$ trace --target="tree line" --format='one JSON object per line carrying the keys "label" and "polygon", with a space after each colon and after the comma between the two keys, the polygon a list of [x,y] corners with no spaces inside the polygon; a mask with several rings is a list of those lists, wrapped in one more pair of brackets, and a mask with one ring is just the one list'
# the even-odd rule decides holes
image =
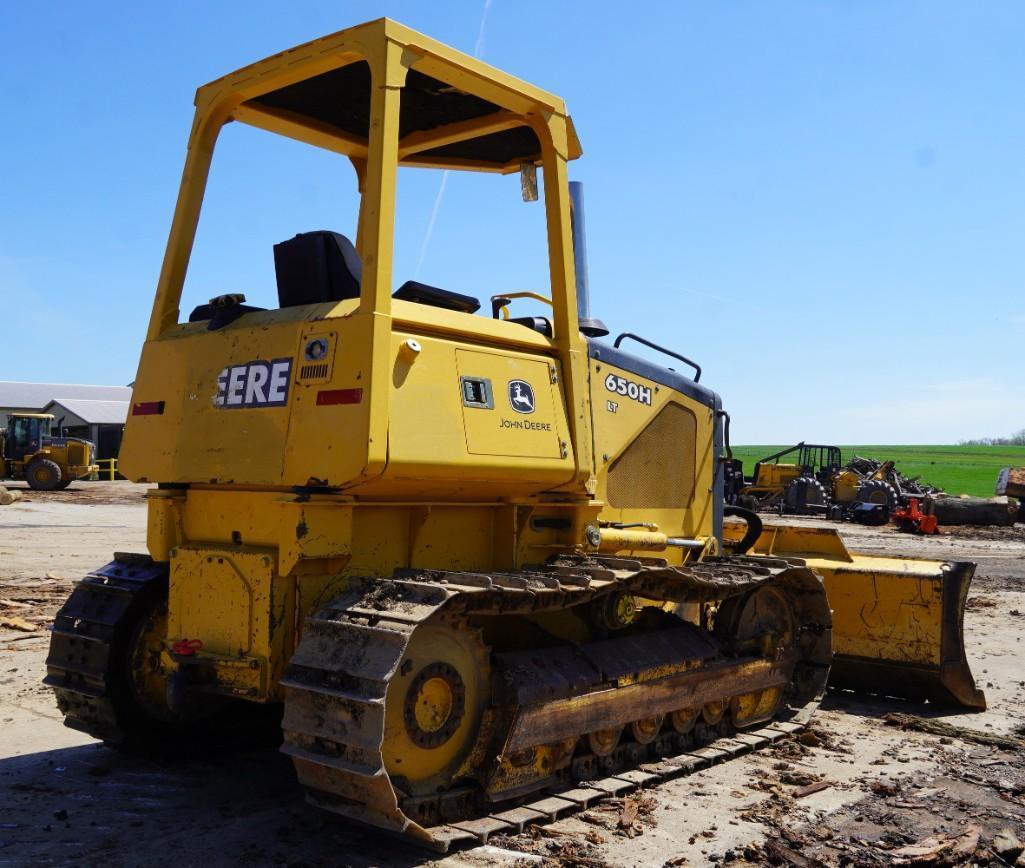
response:
{"label": "tree line", "polygon": [[1025,446],[1025,429],[1021,429],[1008,437],[983,438],[958,441],[958,445],[975,446]]}

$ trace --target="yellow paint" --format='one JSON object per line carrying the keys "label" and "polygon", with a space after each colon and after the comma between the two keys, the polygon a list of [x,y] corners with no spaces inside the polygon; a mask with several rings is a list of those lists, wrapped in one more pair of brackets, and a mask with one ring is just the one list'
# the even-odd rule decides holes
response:
{"label": "yellow paint", "polygon": [[[812,570],[822,576],[833,615],[834,654],[937,667],[941,660],[941,625],[943,613],[941,593],[944,563],[939,561],[874,556],[850,552],[835,529],[767,524],[751,553],[802,558]],[[744,531],[737,525],[727,525],[724,535],[728,539],[738,539]]]}
{"label": "yellow paint", "polygon": [[858,490],[862,483],[861,477],[852,471],[845,470],[838,473],[833,480],[832,500],[839,502],[853,502],[857,497]]}
{"label": "yellow paint", "polygon": [[[714,415],[710,409],[672,389],[598,359],[590,361],[590,405],[594,420],[596,479],[596,498],[605,503],[601,516],[604,520],[626,524],[641,522],[654,523],[664,537],[707,538],[712,535],[713,500],[710,495],[715,471],[714,446]],[[675,465],[686,464],[693,468],[692,496],[686,505],[671,507],[649,502],[641,507],[617,506],[608,496],[609,471],[654,418],[670,403],[679,407],[692,419],[693,437],[667,444],[666,459]],[[622,377],[650,390],[651,405],[619,395],[608,389],[605,382],[610,375]],[[665,548],[659,553],[672,563],[681,563],[687,556],[687,551],[679,548]],[[646,542],[641,548],[629,549],[624,535],[624,547],[618,551],[642,554],[652,548],[648,535],[638,536]],[[663,473],[667,468],[665,464],[654,464],[651,469],[653,474]]]}
{"label": "yellow paint", "polygon": [[109,481],[114,481],[118,473],[118,459],[115,457],[103,459],[96,459],[97,468],[96,475],[98,479],[100,473],[104,473]]}
{"label": "yellow paint", "polygon": [[775,491],[782,492],[788,483],[802,476],[804,471],[800,465],[779,463],[759,463],[753,485],[745,488],[745,493],[757,493]]}
{"label": "yellow paint", "polygon": [[168,646],[179,640],[200,640],[203,646],[196,656],[232,660],[236,666],[222,672],[219,679],[230,690],[239,688],[239,673],[245,686],[241,693],[251,699],[264,699],[280,677],[291,648],[285,646],[293,625],[295,596],[291,581],[276,577],[274,550],[251,547],[212,547],[183,545],[172,549],[168,606]]}
{"label": "yellow paint", "polygon": [[[70,439],[63,443],[47,439],[51,437],[51,425],[55,417],[51,414],[12,413],[7,416],[8,423],[13,426],[17,420],[31,420],[38,432],[36,439],[40,444],[31,452],[15,454],[9,438],[10,434],[0,431],[0,478],[26,479],[33,488],[52,489],[66,486],[68,482],[89,477],[99,471],[99,464],[94,461],[95,446],[87,441]],[[38,463],[42,458],[57,465],[58,479],[52,478],[51,468]]]}
{"label": "yellow paint", "polygon": [[[390,775],[403,777],[410,793],[418,795],[434,792],[437,786],[448,783],[454,773],[471,752],[477,738],[488,691],[490,671],[485,650],[476,633],[464,624],[450,626],[440,625],[423,625],[416,630],[395,673],[389,682],[385,703],[384,762]],[[447,663],[457,674],[462,690],[461,708],[457,710],[452,703],[452,690],[449,686],[447,701],[444,688],[430,687],[426,693],[416,688],[417,679],[424,667],[438,662]],[[450,732],[437,744],[427,748],[415,740],[407,723],[407,707],[412,711],[414,722],[427,724],[423,728],[426,733],[434,734],[444,725]],[[424,686],[436,680],[432,677]],[[448,702],[447,714],[443,707]]]}
{"label": "yellow paint", "polygon": [[433,733],[441,729],[450,718],[453,710],[453,695],[452,688],[444,679],[435,677],[429,679],[422,685],[413,701],[414,707],[414,716],[417,724],[424,732]]}
{"label": "yellow paint", "polygon": [[[715,409],[659,383],[591,357],[578,324],[567,165],[581,150],[563,100],[384,18],[324,37],[244,68],[199,89],[182,181],[135,386],[134,403],[164,402],[162,413],[129,417],[120,458],[120,470],[131,479],[164,484],[149,494],[148,548],[156,560],[170,563],[169,616],[163,659],[168,670],[180,664],[168,650],[178,639],[202,640],[198,657],[211,689],[260,701],[280,699],[278,682],[307,617],[359,577],[388,577],[398,569],[509,570],[543,562],[554,554],[589,550],[587,528],[600,528],[603,551],[643,555],[654,547],[673,565],[715,551]],[[220,329],[182,321],[179,303],[219,131],[231,122],[245,123],[319,147],[351,162],[360,199],[356,242],[363,264],[360,298],[247,313]],[[484,311],[476,315],[391,298],[404,276],[394,273],[395,190],[399,166],[513,172],[520,161],[492,165],[430,151],[525,127],[535,132],[540,150],[529,158],[542,168],[550,284],[538,293],[551,303],[552,337]],[[357,64],[366,64],[370,92],[349,95],[368,107],[366,133],[354,133],[259,102],[264,95]],[[888,623],[907,637],[929,617],[928,568],[920,579],[874,595],[874,609],[850,604],[837,619],[858,649],[870,650],[848,619],[873,624],[870,639],[884,645]],[[401,135],[402,96],[413,72],[433,77],[453,92],[469,94],[495,107],[477,118],[437,116],[427,128]],[[447,756],[406,751],[400,733],[390,733],[389,771],[429,786],[458,769],[474,747],[460,729]],[[287,364],[287,397],[270,405],[240,406],[224,401],[235,373],[273,362]],[[835,541],[814,538],[807,547],[829,582],[844,582],[855,603],[867,571]],[[460,672],[481,671],[470,648],[438,639],[437,648],[451,654]],[[764,551],[802,552],[800,534],[768,532]],[[575,617],[546,616],[544,625],[569,638],[581,632]],[[486,401],[467,401],[466,380],[488,384]],[[425,701],[439,716],[446,702],[433,685]],[[327,352],[308,367],[310,342],[326,342]],[[531,762],[555,762],[563,747],[551,746]],[[751,698],[749,714],[759,715],[771,697]],[[608,387],[617,378],[629,379],[631,392]],[[661,425],[674,434],[652,438]],[[908,655],[925,654],[911,641]],[[779,464],[766,473],[789,473]]]}
{"label": "yellow paint", "polygon": [[[306,618],[357,576],[390,576],[396,569],[507,570],[587,547],[587,528],[601,522],[647,522],[665,536],[698,540],[699,552],[670,546],[664,555],[676,564],[713,546],[713,411],[651,380],[616,371],[651,390],[651,403],[622,400],[617,413],[609,413],[603,380],[614,368],[587,357],[587,342],[578,330],[567,165],[581,150],[562,100],[384,18],[325,37],[245,68],[199,89],[183,177],[134,390],[134,402],[163,402],[162,413],[129,417],[119,463],[128,478],[166,484],[149,493],[148,547],[154,559],[172,564],[166,666],[178,665],[168,649],[178,639],[201,639],[197,656],[216,681],[210,687],[259,700],[278,698],[278,680]],[[245,123],[328,150],[352,161],[360,199],[356,244],[364,263],[360,298],[248,313],[219,329],[185,321],[178,307],[217,137],[228,122]],[[398,165],[481,171],[497,166],[429,154],[429,150],[528,126],[539,141],[549,255],[549,287],[535,294],[551,305],[552,338],[513,322],[392,299],[395,201]],[[667,456],[688,467],[687,495],[674,504],[610,505],[605,498],[608,470],[667,406],[685,414],[687,435]],[[361,136],[257,101],[265,94],[356,63],[366,63],[370,79],[368,132]],[[411,69],[494,104],[497,110],[474,119],[441,117],[430,129],[399,135],[402,92]],[[277,360],[290,363],[287,400],[273,406],[228,407],[225,398],[236,369]],[[463,399],[461,377],[489,382],[489,406],[469,406]],[[313,340],[326,342],[327,352],[310,367],[304,350]],[[614,549],[629,555],[638,538],[626,533]],[[346,400],[321,400],[323,393],[346,394]],[[514,172],[520,165],[513,161],[496,169]],[[521,402],[529,387],[534,406]]]}
{"label": "yellow paint", "polygon": [[161,665],[160,657],[164,640],[167,634],[167,611],[165,606],[160,605],[151,611],[134,634],[128,652],[131,663],[130,677],[135,691],[143,705],[148,709],[160,709],[166,703],[168,674],[169,669]]}

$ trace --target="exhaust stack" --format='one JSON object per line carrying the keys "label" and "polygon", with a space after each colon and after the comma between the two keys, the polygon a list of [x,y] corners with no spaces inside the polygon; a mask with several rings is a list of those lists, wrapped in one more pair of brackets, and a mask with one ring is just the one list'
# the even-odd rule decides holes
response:
{"label": "exhaust stack", "polygon": [[601,337],[609,334],[608,328],[598,319],[590,317],[589,288],[586,248],[586,240],[583,197],[583,183],[578,181],[569,181],[569,190],[571,205],[571,226],[573,245],[579,327],[580,331],[587,337]]}

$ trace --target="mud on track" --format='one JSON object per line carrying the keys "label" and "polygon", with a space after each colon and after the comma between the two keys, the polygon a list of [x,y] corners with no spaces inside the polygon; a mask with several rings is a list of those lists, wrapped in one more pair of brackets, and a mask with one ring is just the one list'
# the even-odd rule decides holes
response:
{"label": "mud on track", "polygon": [[926,557],[969,559],[980,563],[966,615],[968,658],[991,707],[981,714],[948,714],[934,707],[829,693],[809,735],[566,817],[535,833],[492,840],[491,844],[442,859],[313,811],[302,802],[290,763],[270,742],[220,750],[190,761],[125,757],[62,725],[50,692],[41,686],[49,623],[77,576],[110,559],[111,551],[144,551],[145,527],[144,487],[123,483],[77,483],[63,493],[32,493],[11,507],[0,507],[0,618],[24,622],[19,630],[0,625],[0,865],[50,864],[191,866],[354,865],[473,865],[535,863],[578,865],[753,864],[797,856],[813,864],[894,864],[902,848],[932,835],[941,854],[977,835],[976,862],[1004,865],[988,855],[994,835],[1006,827],[1025,839],[1025,752],[889,726],[882,717],[892,711],[938,719],[985,733],[1025,734],[1025,541],[1019,533],[980,538],[961,536],[912,538],[884,529],[842,527],[851,547]]}

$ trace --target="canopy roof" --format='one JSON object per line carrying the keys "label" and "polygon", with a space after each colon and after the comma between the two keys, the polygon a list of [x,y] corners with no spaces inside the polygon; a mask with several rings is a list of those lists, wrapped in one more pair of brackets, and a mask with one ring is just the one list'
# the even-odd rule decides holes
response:
{"label": "canopy roof", "polygon": [[40,410],[57,397],[66,398],[128,402],[131,398],[132,388],[123,386],[110,386],[0,381],[0,408],[18,408]]}
{"label": "canopy roof", "polygon": [[[360,159],[367,156],[371,95],[371,66],[361,55],[386,41],[401,44],[411,60],[402,93],[398,137],[398,164],[504,172],[515,171],[523,162],[538,163],[542,146],[530,124],[530,116],[551,112],[566,114],[562,100],[388,19],[379,19],[314,41],[249,66],[201,88],[197,93],[197,106],[209,98],[224,99],[233,95],[230,118]],[[582,153],[570,120],[567,158],[574,159]]]}
{"label": "canopy roof", "polygon": [[104,400],[65,398],[55,398],[43,409],[56,415],[60,409],[79,418],[86,424],[110,424],[125,425],[128,416],[131,401]]}

